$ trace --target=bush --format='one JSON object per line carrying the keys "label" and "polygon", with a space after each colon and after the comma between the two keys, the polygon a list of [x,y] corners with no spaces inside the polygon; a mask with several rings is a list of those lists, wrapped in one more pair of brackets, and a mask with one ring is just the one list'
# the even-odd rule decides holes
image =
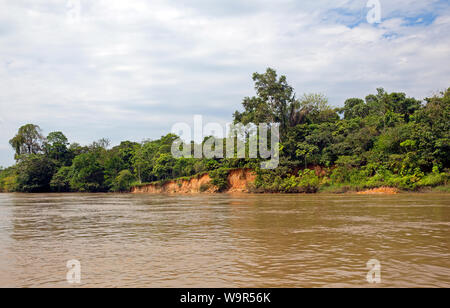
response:
{"label": "bush", "polygon": [[277,177],[277,181],[277,185],[276,189],[288,193],[293,193],[298,192],[299,184],[298,178],[294,177],[296,176],[292,176],[285,179],[281,182],[281,185],[279,184],[278,183],[280,183],[281,178]]}
{"label": "bush", "polygon": [[72,190],[82,192],[95,192],[104,191],[104,168],[101,166],[96,153],[86,153],[78,156],[73,160],[73,164],[72,166],[73,172],[72,176],[70,180],[70,185]]}
{"label": "bush", "polygon": [[17,175],[12,175],[10,176],[1,176],[0,179],[0,192],[13,192],[17,191]]}
{"label": "bush", "polygon": [[314,193],[317,192],[320,186],[320,180],[313,170],[307,169],[299,172],[299,178],[298,185],[300,192],[310,193]]}
{"label": "bush", "polygon": [[136,179],[133,175],[129,170],[122,170],[116,178],[114,179],[111,191],[118,192],[124,192],[129,191],[132,185],[136,180]]}
{"label": "bush", "polygon": [[391,176],[385,179],[386,182],[388,186],[393,187],[399,188],[405,190],[415,190],[419,187],[418,183],[424,176],[423,172],[421,172],[417,167],[412,174],[404,174],[406,175],[396,174]]}
{"label": "bush", "polygon": [[254,185],[251,189],[252,192],[263,192],[276,193],[280,192],[285,193],[313,193],[317,192],[320,186],[320,179],[313,170],[308,169],[299,172],[298,176],[292,175],[284,178],[276,173],[276,171],[268,170],[260,170],[257,174],[257,178]]}
{"label": "bush", "polygon": [[447,183],[449,179],[449,174],[443,173],[439,173],[438,171],[427,175],[420,180],[417,184],[420,187],[434,187],[447,184]]}
{"label": "bush", "polygon": [[11,167],[11,168],[4,169],[0,169],[0,192],[13,192],[17,190],[17,176],[15,168]]}

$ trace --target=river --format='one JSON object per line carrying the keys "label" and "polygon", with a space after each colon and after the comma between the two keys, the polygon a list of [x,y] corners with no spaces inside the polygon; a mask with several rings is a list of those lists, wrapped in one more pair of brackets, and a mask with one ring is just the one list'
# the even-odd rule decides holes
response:
{"label": "river", "polygon": [[[0,287],[297,287],[450,287],[450,194],[402,194],[385,196],[361,195],[246,195],[148,195],[114,194],[0,194]],[[80,261],[81,285],[70,285],[66,279],[67,269],[66,264],[70,260]],[[367,272],[366,263],[375,258],[380,264],[381,284],[369,284],[366,279]]]}

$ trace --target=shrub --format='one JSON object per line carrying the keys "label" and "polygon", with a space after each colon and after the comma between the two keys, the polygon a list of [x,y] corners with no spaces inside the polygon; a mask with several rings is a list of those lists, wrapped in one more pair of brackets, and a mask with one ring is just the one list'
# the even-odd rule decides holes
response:
{"label": "shrub", "polygon": [[217,187],[218,191],[221,192],[226,190],[229,186],[228,177],[229,173],[229,169],[225,168],[220,168],[210,172],[211,184]]}
{"label": "shrub", "polygon": [[313,193],[317,192],[320,186],[320,180],[313,170],[307,169],[304,170],[299,172],[299,177],[298,186],[301,192],[309,193]]}
{"label": "shrub", "polygon": [[268,192],[275,193],[279,192],[288,193],[313,193],[317,192],[319,188],[321,183],[320,179],[313,170],[308,169],[299,172],[298,176],[291,175],[287,177],[283,177],[279,175],[274,171],[260,170],[257,174],[257,178],[254,185],[251,189],[252,192]]}
{"label": "shrub", "polygon": [[298,192],[299,184],[298,177],[297,179],[294,175],[283,180],[280,186],[281,186],[283,192],[290,193],[294,193]]}
{"label": "shrub", "polygon": [[111,190],[117,192],[122,192],[129,191],[133,183],[136,180],[132,173],[128,170],[122,170],[113,182],[113,186],[112,186]]}
{"label": "shrub", "polygon": [[0,192],[13,192],[17,191],[18,187],[17,186],[17,176],[15,175],[10,176],[4,177],[0,179]]}
{"label": "shrub", "polygon": [[8,169],[0,170],[0,192],[12,192],[17,191],[17,175],[15,169],[16,168],[6,168]]}
{"label": "shrub", "polygon": [[429,174],[421,179],[417,184],[420,187],[434,187],[446,184],[447,183],[449,178],[449,174],[444,173],[432,172],[434,173]]}

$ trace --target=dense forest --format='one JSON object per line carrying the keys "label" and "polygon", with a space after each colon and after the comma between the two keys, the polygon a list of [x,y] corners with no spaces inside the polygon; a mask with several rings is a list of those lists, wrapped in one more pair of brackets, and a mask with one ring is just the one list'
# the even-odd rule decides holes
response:
{"label": "dense forest", "polygon": [[131,186],[183,177],[192,177],[209,172],[215,185],[221,190],[225,190],[227,185],[226,177],[230,169],[251,168],[257,173],[257,180],[249,190],[256,192],[314,192],[321,191],[338,192],[386,186],[407,190],[417,190],[430,187],[447,192],[450,175],[450,89],[421,101],[401,93],[388,93],[382,88],[364,98],[351,98],[346,100],[342,108],[334,108],[330,106],[326,97],[320,94],[306,94],[297,98],[293,87],[289,85],[285,76],[278,76],[275,70],[267,69],[266,73],[253,75],[257,95],[243,99],[243,110],[234,112],[233,119],[235,123],[280,123],[280,166],[274,170],[263,170],[259,168],[260,160],[231,158],[217,159],[174,158],[171,153],[172,144],[178,137],[170,133],[158,140],[147,140],[140,143],[127,141],[111,148],[107,139],[103,139],[86,146],[70,142],[62,132],[52,132],[44,136],[39,126],[30,124],[21,127],[9,143],[15,151],[16,165],[5,169],[0,168],[0,192],[110,192],[129,191]]}

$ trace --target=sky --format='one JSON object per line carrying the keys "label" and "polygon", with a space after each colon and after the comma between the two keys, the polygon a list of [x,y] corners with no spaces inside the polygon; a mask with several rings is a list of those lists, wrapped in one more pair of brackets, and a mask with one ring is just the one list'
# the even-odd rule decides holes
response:
{"label": "sky", "polygon": [[[364,97],[382,86],[388,91],[405,92],[409,96],[422,99],[450,87],[450,0],[419,0],[374,1],[362,0],[271,0],[126,0],[0,0],[0,166],[12,166],[14,154],[8,142],[22,125],[32,123],[40,126],[45,135],[53,131],[63,131],[71,142],[87,144],[106,136],[115,145],[124,140],[141,141],[145,139],[156,139],[169,132],[176,122],[192,123],[194,114],[203,115],[205,122],[229,123],[234,111],[240,108],[243,97],[255,95],[251,75],[271,67],[287,77],[299,97],[304,93],[324,93],[333,106],[342,106],[348,97]],[[369,23],[367,17],[375,8],[367,2],[379,2],[381,16],[380,23]]]}

